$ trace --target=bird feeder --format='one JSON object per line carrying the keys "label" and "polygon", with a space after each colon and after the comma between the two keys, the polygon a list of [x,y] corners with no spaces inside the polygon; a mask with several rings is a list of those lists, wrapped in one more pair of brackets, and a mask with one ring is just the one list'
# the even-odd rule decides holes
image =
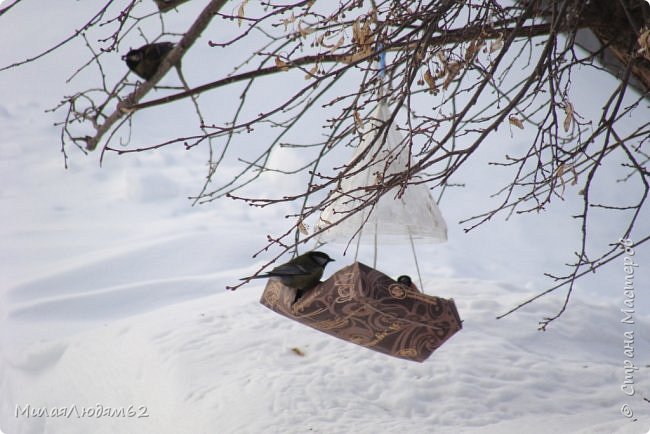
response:
{"label": "bird feeder", "polygon": [[269,280],[260,300],[261,304],[278,313],[315,329],[355,344],[392,356],[421,363],[454,334],[463,327],[453,299],[446,299],[421,293],[397,282],[381,272],[357,262],[340,270],[295,301],[296,290],[284,285],[278,280]]}

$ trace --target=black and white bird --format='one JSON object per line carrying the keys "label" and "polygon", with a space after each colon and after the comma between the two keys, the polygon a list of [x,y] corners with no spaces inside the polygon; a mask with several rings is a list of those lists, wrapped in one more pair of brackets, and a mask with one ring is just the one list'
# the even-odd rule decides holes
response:
{"label": "black and white bird", "polygon": [[310,251],[274,268],[270,271],[262,275],[247,277],[240,280],[247,280],[261,278],[278,278],[282,284],[297,290],[296,299],[300,298],[305,292],[319,284],[326,265],[334,260],[324,253],[319,251]]}
{"label": "black and white bird", "polygon": [[166,55],[174,48],[174,44],[170,42],[160,42],[156,43],[147,44],[136,49],[132,49],[125,55],[122,58],[126,63],[129,69],[145,80],[149,80],[154,76]]}

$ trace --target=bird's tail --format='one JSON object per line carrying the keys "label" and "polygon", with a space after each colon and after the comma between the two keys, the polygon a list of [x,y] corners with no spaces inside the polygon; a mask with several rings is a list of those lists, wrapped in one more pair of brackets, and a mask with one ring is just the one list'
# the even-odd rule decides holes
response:
{"label": "bird's tail", "polygon": [[258,275],[254,276],[250,276],[239,279],[242,281],[246,281],[256,279],[267,278],[271,277],[268,275]]}

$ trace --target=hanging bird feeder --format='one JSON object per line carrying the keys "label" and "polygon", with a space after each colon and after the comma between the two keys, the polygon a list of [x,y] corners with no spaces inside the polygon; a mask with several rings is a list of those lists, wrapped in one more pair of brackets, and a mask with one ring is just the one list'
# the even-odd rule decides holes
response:
{"label": "hanging bird feeder", "polygon": [[397,282],[380,272],[359,262],[355,262],[337,272],[295,302],[296,290],[284,285],[278,280],[269,280],[260,301],[263,305],[280,314],[325,333],[385,354],[412,361],[423,362],[452,335],[463,327],[453,299],[446,299],[421,293]]}
{"label": "hanging bird feeder", "polygon": [[[348,172],[331,194],[329,204],[322,212],[316,228],[320,233],[318,244],[357,242],[357,250],[354,263],[338,271],[296,301],[296,290],[286,286],[277,280],[269,280],[260,301],[263,305],[289,318],[336,337],[395,357],[422,362],[463,326],[453,300],[426,294],[394,280],[376,269],[378,245],[410,242],[421,287],[422,283],[414,242],[438,243],[447,241],[447,227],[441,213],[428,188],[422,183],[413,183],[393,188],[367,206],[369,192],[376,191],[379,184],[394,175],[407,171],[411,166],[411,147],[390,120],[389,111],[384,99],[380,97],[380,101],[361,130],[361,140],[346,168]],[[373,243],[375,248],[373,268],[356,261],[361,243]]]}

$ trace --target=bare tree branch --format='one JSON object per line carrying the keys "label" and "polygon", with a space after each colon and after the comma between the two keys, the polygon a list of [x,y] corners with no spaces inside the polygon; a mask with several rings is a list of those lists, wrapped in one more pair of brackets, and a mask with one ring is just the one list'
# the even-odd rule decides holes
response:
{"label": "bare tree branch", "polygon": [[[526,143],[487,164],[508,174],[504,184],[494,183],[493,204],[487,209],[473,210],[460,222],[468,232],[502,215],[506,220],[522,214],[542,213],[554,202],[566,200],[568,192],[578,195],[581,209],[573,218],[579,223],[580,241],[565,273],[546,273],[552,285],[504,314],[499,319],[560,288],[566,289],[560,311],[539,321],[543,330],[567,309],[580,277],[597,270],[620,255],[616,247],[595,244],[596,214],[613,214],[621,238],[633,236],[639,246],[650,239],[647,227],[639,224],[648,211],[650,124],[648,109],[650,82],[650,6],[637,0],[514,0],[506,3],[487,0],[473,2],[410,0],[316,2],[305,0],[288,3],[242,1],[223,12],[225,1],[211,0],[148,82],[136,85],[125,76],[114,78],[106,71],[104,54],[132,33],[153,42],[170,35],[165,29],[165,17],[139,2],[128,1],[114,17],[107,2],[81,29],[88,33],[98,26],[110,26],[114,30],[98,39],[82,36],[90,57],[72,74],[71,81],[91,67],[97,70],[96,86],[73,93],[54,109],[66,112],[60,118],[62,152],[67,165],[66,146],[72,144],[85,154],[95,149],[118,155],[175,146],[208,149],[207,173],[192,203],[201,204],[228,198],[256,207],[290,205],[287,228],[279,234],[267,234],[267,242],[257,253],[268,252],[273,257],[260,272],[285,253],[295,253],[328,227],[310,231],[306,228],[332,200],[344,181],[364,170],[368,163],[387,169],[391,159],[381,152],[391,125],[405,136],[399,147],[412,158],[401,174],[377,170],[375,181],[354,191],[361,201],[351,212],[368,212],[381,200],[401,197],[408,185],[425,184],[438,190],[438,197],[453,198],[455,187],[463,184],[464,171],[481,150],[504,130],[512,136],[525,129]],[[207,45],[219,60],[219,69],[207,82],[191,88],[181,75],[183,87],[165,88],[166,95],[145,101],[145,96],[191,47],[215,16],[222,22]],[[178,101],[191,97],[199,124],[153,143],[123,143],[117,140],[123,128],[138,130],[139,122],[132,113],[153,108],[174,110]],[[393,109],[388,121],[376,127],[373,149],[342,165],[333,151],[357,146],[370,111],[382,99]],[[585,107],[572,90],[585,70],[616,76],[619,85],[597,90],[601,108]],[[300,179],[296,190],[249,196],[243,192],[261,183],[267,173]],[[621,182],[632,192],[628,201],[603,200],[594,185],[621,188]],[[273,165],[273,153],[289,150],[299,158],[295,167]],[[237,101],[216,101],[214,89],[238,89]],[[83,34],[79,32],[24,62],[34,61]],[[145,34],[143,24],[161,22],[158,35]],[[624,170],[619,179],[609,179],[605,167]],[[314,119],[321,121],[319,134],[314,133]],[[385,55],[385,67],[377,62]]]}
{"label": "bare tree branch", "polygon": [[211,0],[175,47],[166,57],[153,77],[140,86],[132,93],[126,97],[125,102],[119,104],[113,113],[108,116],[98,127],[95,136],[86,138],[87,150],[94,150],[102,138],[114,125],[119,120],[124,116],[130,113],[128,107],[140,101],[170,69],[174,65],[179,63],[183,55],[193,44],[209,24],[216,12],[220,10],[226,2],[226,0]]}

